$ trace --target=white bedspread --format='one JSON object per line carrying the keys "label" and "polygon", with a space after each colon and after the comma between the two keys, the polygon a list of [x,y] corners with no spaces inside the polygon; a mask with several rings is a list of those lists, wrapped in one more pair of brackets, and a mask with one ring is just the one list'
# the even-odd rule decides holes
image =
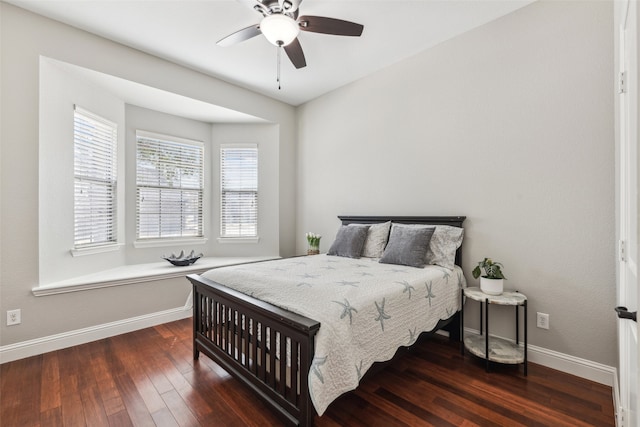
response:
{"label": "white bedspread", "polygon": [[316,338],[315,355],[309,375],[310,392],[317,414],[322,415],[330,403],[341,394],[356,388],[361,378],[374,362],[390,360],[399,347],[413,344],[421,332],[432,330],[440,319],[447,319],[460,309],[460,288],[467,284],[459,266],[452,270],[436,266],[428,266],[423,269],[390,264],[382,264],[370,259],[354,259],[323,255],[316,255],[214,269],[204,273],[204,277],[259,299],[320,322],[321,326]]}

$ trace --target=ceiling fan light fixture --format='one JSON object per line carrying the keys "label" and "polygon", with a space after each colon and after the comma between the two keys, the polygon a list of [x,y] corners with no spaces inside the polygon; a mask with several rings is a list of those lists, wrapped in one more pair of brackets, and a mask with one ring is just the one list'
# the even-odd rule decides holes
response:
{"label": "ceiling fan light fixture", "polygon": [[260,29],[269,42],[277,46],[286,46],[296,39],[300,30],[296,21],[290,17],[282,14],[272,14],[263,18],[260,24]]}

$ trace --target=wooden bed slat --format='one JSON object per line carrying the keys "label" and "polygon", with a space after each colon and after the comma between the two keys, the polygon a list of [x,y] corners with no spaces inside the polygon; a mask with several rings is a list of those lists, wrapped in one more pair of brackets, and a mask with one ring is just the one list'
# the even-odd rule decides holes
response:
{"label": "wooden bed slat", "polygon": [[257,375],[257,338],[256,340],[257,332],[257,323],[253,317],[251,327],[251,337],[250,335],[251,343],[251,349],[252,367],[251,372],[255,375]]}
{"label": "wooden bed slat", "polygon": [[287,382],[287,377],[286,373],[287,367],[287,339],[281,335],[279,335],[279,350],[280,354],[279,363],[278,389],[278,393],[286,398],[285,394]]}
{"label": "wooden bed slat", "polygon": [[265,346],[266,328],[264,323],[260,323],[260,329],[259,327],[260,332],[258,340],[259,348],[259,377],[262,381],[266,383],[266,355]]}
{"label": "wooden bed slat", "polygon": [[[276,384],[276,372],[275,367],[277,351],[276,350],[278,341],[276,339],[276,332],[274,328],[269,328],[269,346],[268,350],[269,360],[269,368],[268,383],[270,386],[275,388]],[[267,349],[266,343],[264,348]]]}
{"label": "wooden bed slat", "polygon": [[[293,374],[292,373],[290,380],[291,385],[288,391],[289,395],[288,396],[288,400],[292,403],[297,406],[298,402],[297,398],[298,396],[298,376]],[[293,365],[299,358],[299,342],[292,340],[291,345],[291,364]]]}

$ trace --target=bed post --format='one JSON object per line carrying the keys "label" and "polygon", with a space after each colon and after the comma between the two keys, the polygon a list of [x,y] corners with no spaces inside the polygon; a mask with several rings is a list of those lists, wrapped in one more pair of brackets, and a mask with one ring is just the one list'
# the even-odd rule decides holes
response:
{"label": "bed post", "polygon": [[199,294],[195,283],[192,284],[193,306],[193,313],[192,317],[193,327],[193,359],[195,360],[199,359],[200,352],[196,343],[196,335],[198,331],[198,327],[197,327],[200,322],[201,310],[195,308],[201,308],[200,294]]}
{"label": "bed post", "polygon": [[449,332],[449,341],[459,342],[461,339],[461,331],[460,316],[460,312],[456,312],[452,317],[451,320],[443,329]]}
{"label": "bed post", "polygon": [[300,364],[301,367],[300,372],[300,398],[301,400],[300,415],[299,421],[301,426],[305,426],[312,427],[314,424],[315,412],[315,408],[312,401],[308,383],[308,376],[309,376],[315,353],[315,335],[317,331],[316,330],[309,334],[309,338],[306,342],[306,350],[302,352]]}

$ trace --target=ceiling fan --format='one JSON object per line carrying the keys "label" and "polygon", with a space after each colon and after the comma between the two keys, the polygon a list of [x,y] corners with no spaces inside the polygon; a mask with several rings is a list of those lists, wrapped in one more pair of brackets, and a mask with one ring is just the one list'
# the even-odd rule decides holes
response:
{"label": "ceiling fan", "polygon": [[259,23],[240,30],[225,37],[216,43],[220,46],[230,46],[262,34],[273,44],[284,49],[295,68],[300,69],[307,65],[304,53],[298,38],[299,31],[303,31],[342,36],[361,36],[363,29],[363,25],[343,20],[319,16],[299,16],[299,6],[302,0],[238,0],[260,13],[263,17]]}

